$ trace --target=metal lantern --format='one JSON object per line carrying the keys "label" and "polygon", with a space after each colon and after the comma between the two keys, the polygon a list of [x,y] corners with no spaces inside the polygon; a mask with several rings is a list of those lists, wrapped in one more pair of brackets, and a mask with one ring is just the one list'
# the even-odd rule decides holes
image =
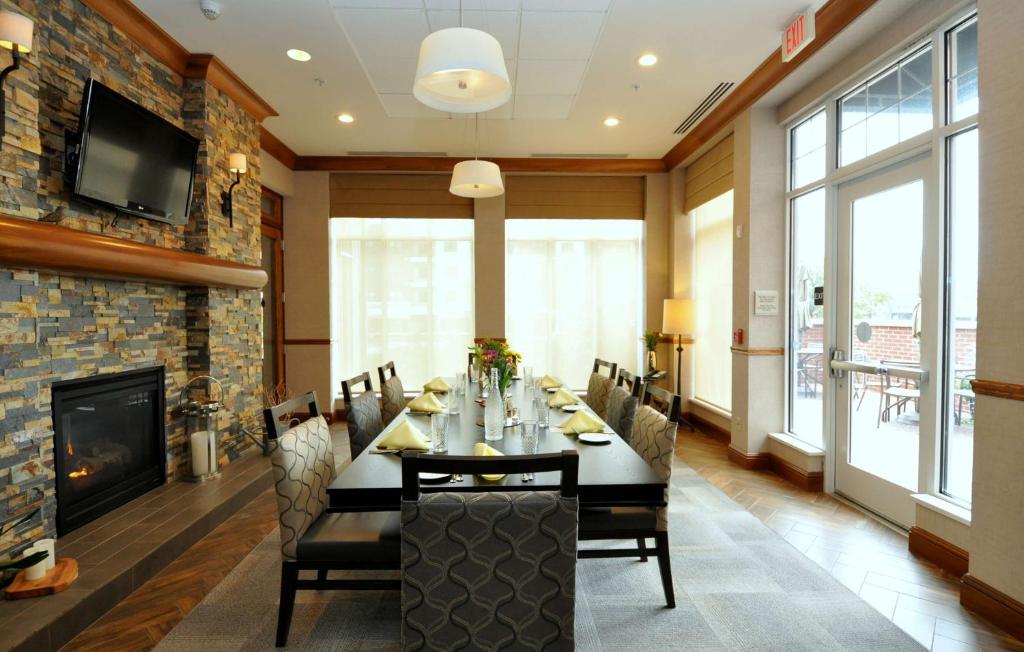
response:
{"label": "metal lantern", "polygon": [[220,476],[218,457],[218,414],[222,406],[223,396],[223,388],[220,381],[210,376],[197,376],[188,381],[182,390],[179,401],[179,407],[186,416],[186,435],[189,442],[192,463],[191,475],[185,479],[195,482],[203,482]]}

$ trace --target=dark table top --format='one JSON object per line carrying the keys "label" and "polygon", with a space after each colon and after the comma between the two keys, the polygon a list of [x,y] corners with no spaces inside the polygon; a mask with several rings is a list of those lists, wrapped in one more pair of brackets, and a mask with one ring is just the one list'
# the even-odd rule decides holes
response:
{"label": "dark table top", "polygon": [[[539,429],[537,453],[576,449],[579,454],[579,501],[592,506],[633,505],[659,506],[664,504],[663,491],[666,485],[631,447],[615,434],[611,435],[611,443],[604,445],[581,444],[575,435],[566,435],[556,430]],[[398,455],[372,454],[368,451],[403,419],[407,419],[425,435],[430,437],[430,417],[409,415],[407,410],[387,426],[379,437],[343,471],[328,488],[328,511],[398,510],[401,502],[401,459]],[[478,385],[473,383],[465,397],[459,414],[450,416],[448,435],[448,455],[472,455],[474,444],[484,441],[482,425],[483,407],[477,403]],[[559,486],[559,472],[535,473],[535,480],[523,483],[519,474],[512,474],[494,482],[466,474],[462,483],[423,484],[420,491],[557,490]],[[486,442],[507,455],[522,455],[520,431],[507,427],[501,440]],[[524,389],[522,381],[516,380],[510,391],[512,400],[528,419],[533,412],[523,401]],[[550,409],[550,422],[555,428],[572,415],[559,409]]]}

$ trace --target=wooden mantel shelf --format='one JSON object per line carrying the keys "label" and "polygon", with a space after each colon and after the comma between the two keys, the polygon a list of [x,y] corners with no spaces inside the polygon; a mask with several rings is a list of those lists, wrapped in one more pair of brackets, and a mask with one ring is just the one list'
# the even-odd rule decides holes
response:
{"label": "wooden mantel shelf", "polygon": [[11,267],[69,273],[80,276],[124,280],[152,281],[183,285],[227,287],[245,289],[260,289],[267,284],[267,274],[260,268],[197,254],[173,250],[25,219],[0,216],[0,264]]}

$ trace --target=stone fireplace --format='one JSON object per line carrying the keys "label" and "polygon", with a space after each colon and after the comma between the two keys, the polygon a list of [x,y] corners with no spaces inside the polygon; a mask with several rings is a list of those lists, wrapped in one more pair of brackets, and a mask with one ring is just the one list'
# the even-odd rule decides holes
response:
{"label": "stone fireplace", "polygon": [[56,524],[58,536],[62,536],[165,482],[164,370],[162,366],[142,370],[110,374],[54,383],[52,390],[57,511]]}

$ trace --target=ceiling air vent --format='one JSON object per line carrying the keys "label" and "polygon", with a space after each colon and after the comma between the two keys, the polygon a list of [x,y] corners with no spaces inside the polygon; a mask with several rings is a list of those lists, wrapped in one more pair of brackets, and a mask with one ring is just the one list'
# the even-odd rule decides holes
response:
{"label": "ceiling air vent", "polygon": [[675,134],[684,134],[701,121],[703,118],[714,106],[735,84],[732,82],[721,82],[701,103],[674,131]]}
{"label": "ceiling air vent", "polygon": [[565,158],[588,159],[624,159],[628,158],[628,154],[622,153],[607,153],[581,154],[559,153],[533,153],[529,157],[536,158]]}
{"label": "ceiling air vent", "polygon": [[350,156],[385,157],[445,157],[449,154],[445,152],[415,152],[393,151],[349,151],[346,153]]}

